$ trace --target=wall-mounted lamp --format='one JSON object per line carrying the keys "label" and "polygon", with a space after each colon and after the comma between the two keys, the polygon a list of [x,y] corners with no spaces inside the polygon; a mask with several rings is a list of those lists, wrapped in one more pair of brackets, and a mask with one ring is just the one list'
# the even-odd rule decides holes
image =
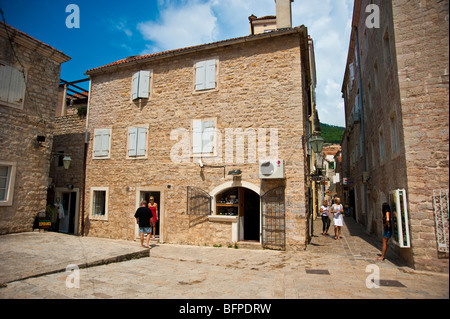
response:
{"label": "wall-mounted lamp", "polygon": [[56,157],[60,156],[64,156],[62,160],[63,161],[63,165],[66,170],[70,168],[71,161],[71,157],[67,154],[65,154],[61,152],[52,152],[51,155],[51,160],[52,160]]}
{"label": "wall-mounted lamp", "polygon": [[64,156],[63,161],[64,168],[67,170],[68,169],[69,169],[71,161],[71,157],[69,156]]}
{"label": "wall-mounted lamp", "polygon": [[237,176],[241,175],[242,173],[243,172],[239,169],[237,170],[232,170],[228,172],[228,175]]}
{"label": "wall-mounted lamp", "polygon": [[319,154],[322,150],[324,142],[324,140],[320,135],[320,133],[314,133],[310,136],[309,141],[309,145],[310,143],[312,150],[315,152],[313,153]]}
{"label": "wall-mounted lamp", "polygon": [[46,139],[46,137],[42,135],[38,135],[34,141],[33,142],[34,147],[37,148],[44,145],[41,144],[44,143]]}

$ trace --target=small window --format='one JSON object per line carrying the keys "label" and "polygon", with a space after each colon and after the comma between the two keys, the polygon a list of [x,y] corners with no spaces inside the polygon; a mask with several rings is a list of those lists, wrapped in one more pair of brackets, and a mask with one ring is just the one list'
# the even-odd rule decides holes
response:
{"label": "small window", "polygon": [[110,147],[111,133],[111,129],[96,129],[94,132],[93,154],[94,159],[95,158],[110,158]]}
{"label": "small window", "polygon": [[135,73],[134,72],[132,79],[132,99],[134,100],[142,98],[148,99],[149,97],[150,80],[151,72],[149,71],[140,71]]}
{"label": "small window", "polygon": [[12,205],[14,186],[15,178],[16,164],[11,162],[6,162],[0,161],[0,206],[10,206]]}
{"label": "small window", "polygon": [[201,61],[196,63],[195,68],[195,90],[198,91],[214,89],[216,88],[216,59],[210,59],[212,60]]}
{"label": "small window", "polygon": [[215,119],[206,119],[202,120],[198,120],[193,120],[193,146],[192,150],[193,154],[209,154],[214,153],[215,149],[215,132],[216,134],[215,125]]}
{"label": "small window", "polygon": [[386,65],[386,66],[390,66],[391,62],[390,42],[390,39],[388,30],[386,30],[386,31],[383,38],[383,44],[384,54]]}
{"label": "small window", "polygon": [[108,216],[108,194],[109,190],[106,186],[105,188],[91,188],[91,218],[94,219],[106,220]]}
{"label": "small window", "polygon": [[8,188],[9,184],[10,166],[1,165],[0,168],[0,201],[4,202],[5,201],[7,200],[7,196],[9,187]]}
{"label": "small window", "polygon": [[147,127],[130,127],[128,134],[128,156],[133,158],[142,157],[146,156],[147,135],[147,131],[148,131]]}
{"label": "small window", "polygon": [[397,153],[399,148],[398,143],[398,134],[397,125],[395,117],[391,117],[391,121],[392,139],[392,153]]}
{"label": "small window", "polygon": [[0,103],[5,105],[14,107],[22,109],[24,101],[26,86],[26,75],[22,72],[16,68],[7,65],[0,62]]}
{"label": "small window", "polygon": [[383,133],[381,130],[379,133],[379,146],[380,158],[380,162],[383,162],[384,158],[384,148]]}

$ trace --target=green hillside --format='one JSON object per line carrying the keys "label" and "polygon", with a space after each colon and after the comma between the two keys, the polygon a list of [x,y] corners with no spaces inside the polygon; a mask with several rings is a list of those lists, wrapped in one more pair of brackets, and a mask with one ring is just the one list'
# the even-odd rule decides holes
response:
{"label": "green hillside", "polygon": [[340,144],[342,140],[342,139],[345,129],[344,127],[335,126],[333,125],[329,125],[324,123],[320,123],[321,131],[321,136],[325,139],[325,143],[332,144]]}

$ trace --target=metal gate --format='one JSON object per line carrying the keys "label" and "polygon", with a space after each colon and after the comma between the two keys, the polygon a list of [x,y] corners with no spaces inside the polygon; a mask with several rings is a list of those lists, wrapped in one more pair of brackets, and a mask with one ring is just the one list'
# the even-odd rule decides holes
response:
{"label": "metal gate", "polygon": [[433,204],[435,221],[438,251],[438,252],[443,253],[449,253],[449,222],[448,199],[448,190],[433,190]]}
{"label": "metal gate", "polygon": [[267,192],[261,197],[262,221],[262,244],[264,248],[279,250],[285,250],[286,243],[285,236],[285,187],[278,187]]}
{"label": "metal gate", "polygon": [[211,214],[211,196],[205,191],[199,188],[187,186],[187,215],[203,215],[203,216]]}

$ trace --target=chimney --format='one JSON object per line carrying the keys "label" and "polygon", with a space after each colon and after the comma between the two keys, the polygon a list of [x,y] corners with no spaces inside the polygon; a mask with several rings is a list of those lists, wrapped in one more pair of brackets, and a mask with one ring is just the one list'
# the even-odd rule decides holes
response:
{"label": "chimney", "polygon": [[291,1],[292,2],[295,0],[275,0],[276,4],[276,19],[277,29],[287,28],[291,28],[292,26]]}

